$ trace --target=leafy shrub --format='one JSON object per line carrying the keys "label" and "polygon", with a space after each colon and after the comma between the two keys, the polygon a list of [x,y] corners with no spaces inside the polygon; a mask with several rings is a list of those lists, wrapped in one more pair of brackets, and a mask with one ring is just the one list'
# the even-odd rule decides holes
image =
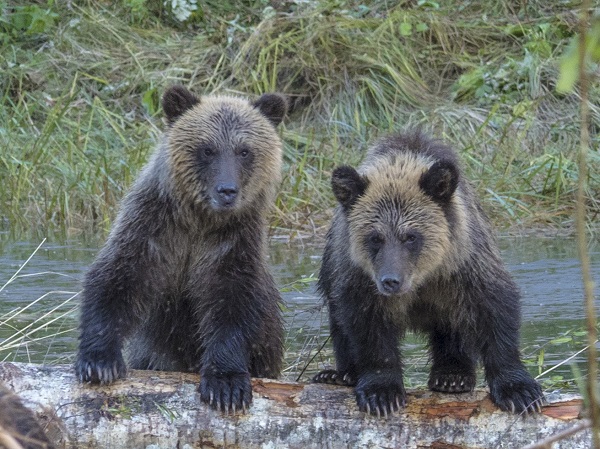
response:
{"label": "leafy shrub", "polygon": [[35,4],[23,6],[11,6],[6,2],[0,1],[0,41],[5,43],[9,41],[17,41],[24,38],[40,34],[47,33],[55,24],[58,14],[52,10],[53,1],[51,0],[46,3],[46,9]]}

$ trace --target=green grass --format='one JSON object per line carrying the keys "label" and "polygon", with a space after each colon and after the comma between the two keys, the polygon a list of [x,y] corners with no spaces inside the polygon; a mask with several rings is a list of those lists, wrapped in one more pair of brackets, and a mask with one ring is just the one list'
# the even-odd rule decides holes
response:
{"label": "green grass", "polygon": [[[226,92],[256,95],[268,91],[281,91],[292,97],[294,110],[281,129],[285,144],[284,176],[272,221],[277,232],[322,232],[333,204],[328,175],[337,163],[359,163],[369,143],[379,135],[410,126],[420,126],[454,145],[461,153],[468,173],[496,224],[502,228],[552,227],[570,231],[577,175],[578,96],[557,94],[554,89],[558,73],[558,60],[574,31],[576,11],[538,1],[519,2],[505,1],[483,11],[478,2],[401,2],[397,5],[381,0],[367,6],[350,0],[281,3],[269,9],[266,2],[205,2],[191,24],[182,25],[164,15],[159,1],[126,1],[113,5],[95,1],[48,4],[40,1],[31,4],[42,21],[35,26],[10,21],[25,9],[0,1],[0,142],[0,216],[11,229],[61,229],[71,232],[108,229],[119,201],[152,150],[163,127],[158,98],[167,86],[179,82],[200,93]],[[597,134],[593,133],[588,189],[591,223],[600,210],[600,160]],[[596,85],[591,92],[593,130],[600,125],[600,88]]]}

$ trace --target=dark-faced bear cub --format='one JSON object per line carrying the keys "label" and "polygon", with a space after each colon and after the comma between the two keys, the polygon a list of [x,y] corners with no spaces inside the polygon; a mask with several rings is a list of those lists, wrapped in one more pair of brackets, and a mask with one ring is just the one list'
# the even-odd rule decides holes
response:
{"label": "dark-faced bear cub", "polygon": [[246,409],[252,400],[250,376],[276,378],[280,373],[283,349],[283,329],[279,305],[281,298],[266,263],[266,218],[280,180],[282,143],[275,129],[287,111],[286,98],[277,94],[266,94],[252,102],[242,98],[223,96],[197,97],[185,88],[176,86],[167,90],[162,99],[168,127],[157,149],[123,200],[117,217],[107,241],[85,277],[80,316],[80,341],[76,370],[81,382],[107,383],[126,375],[123,349],[130,368],[200,372],[201,378],[199,388],[201,400],[225,412]]}

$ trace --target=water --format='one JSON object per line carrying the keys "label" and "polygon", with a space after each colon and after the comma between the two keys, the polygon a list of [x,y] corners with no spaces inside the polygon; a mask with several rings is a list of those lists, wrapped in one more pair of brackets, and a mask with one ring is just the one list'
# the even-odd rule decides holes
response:
{"label": "water", "polygon": [[[103,242],[96,239],[88,240],[82,238],[59,243],[47,241],[35,252],[40,242],[16,242],[0,232],[0,360],[46,363],[72,363],[77,344],[77,306],[82,277]],[[529,238],[501,239],[500,243],[504,259],[523,293],[522,353],[531,373],[537,375],[553,367],[585,348],[583,295],[575,242],[571,239]],[[323,241],[288,242],[274,238],[271,242],[270,262],[285,302],[286,332],[286,358],[284,378],[306,380],[317,370],[334,363],[331,347],[328,341],[327,314],[315,292],[315,282],[319,267]],[[423,338],[409,334],[403,343],[406,366],[406,382],[408,387],[423,386],[427,380],[428,358]],[[585,373],[585,351],[570,361],[543,375],[541,379],[546,389],[575,390],[573,363]],[[600,245],[596,242],[590,246],[593,273],[598,283],[600,272]]]}

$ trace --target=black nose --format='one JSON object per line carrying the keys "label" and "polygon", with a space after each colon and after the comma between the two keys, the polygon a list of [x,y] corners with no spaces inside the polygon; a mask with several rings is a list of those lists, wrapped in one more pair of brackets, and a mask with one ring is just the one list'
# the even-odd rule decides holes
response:
{"label": "black nose", "polygon": [[221,184],[217,186],[217,192],[222,200],[226,202],[230,202],[234,201],[237,195],[238,191],[237,186],[230,184]]}
{"label": "black nose", "polygon": [[381,279],[381,283],[384,293],[390,294],[394,294],[399,292],[401,284],[399,277],[395,275],[384,275]]}

